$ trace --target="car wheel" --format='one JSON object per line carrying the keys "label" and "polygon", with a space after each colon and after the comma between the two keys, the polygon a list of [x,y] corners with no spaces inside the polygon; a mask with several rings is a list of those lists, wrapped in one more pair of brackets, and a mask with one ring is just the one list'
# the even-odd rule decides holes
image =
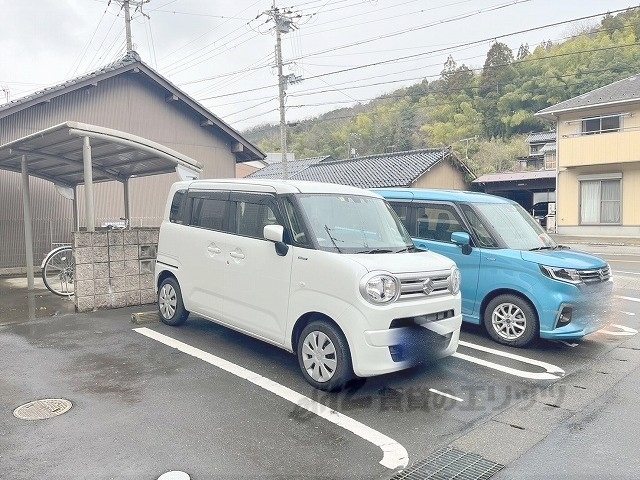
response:
{"label": "car wheel", "polygon": [[350,353],[348,345],[341,331],[334,325],[326,321],[321,320],[312,322],[303,329],[298,338],[297,347],[297,356],[301,370],[306,381],[319,390],[331,391],[338,390],[354,377],[353,373]]}
{"label": "car wheel", "polygon": [[531,303],[516,295],[506,294],[497,296],[488,304],[484,314],[484,325],[489,335],[496,341],[503,344],[518,347],[523,347],[534,341],[538,334],[539,328],[539,324],[536,311],[530,304]]}
{"label": "car wheel", "polygon": [[161,284],[158,293],[158,308],[160,317],[163,323],[172,326],[178,326],[184,324],[188,317],[189,313],[184,307],[180,288],[177,280],[173,277],[166,277]]}

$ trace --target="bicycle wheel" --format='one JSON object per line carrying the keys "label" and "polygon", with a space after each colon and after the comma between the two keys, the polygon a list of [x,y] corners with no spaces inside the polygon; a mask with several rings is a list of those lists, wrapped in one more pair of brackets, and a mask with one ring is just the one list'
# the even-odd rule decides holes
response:
{"label": "bicycle wheel", "polygon": [[69,296],[74,295],[74,260],[72,254],[72,249],[69,245],[55,249],[50,252],[43,263],[42,270],[42,276],[44,284],[52,293],[62,296]]}

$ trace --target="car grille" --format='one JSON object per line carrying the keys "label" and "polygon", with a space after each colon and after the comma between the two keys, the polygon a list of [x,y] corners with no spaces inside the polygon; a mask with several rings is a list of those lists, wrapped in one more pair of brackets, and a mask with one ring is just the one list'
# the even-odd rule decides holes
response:
{"label": "car grille", "polygon": [[434,272],[426,272],[399,274],[396,275],[401,283],[401,288],[400,299],[407,299],[414,298],[418,296],[434,296],[450,294],[449,285],[450,270]]}
{"label": "car grille", "polygon": [[600,269],[582,270],[578,270],[581,280],[586,284],[591,284],[603,282],[608,281],[611,277],[611,271],[609,265]]}

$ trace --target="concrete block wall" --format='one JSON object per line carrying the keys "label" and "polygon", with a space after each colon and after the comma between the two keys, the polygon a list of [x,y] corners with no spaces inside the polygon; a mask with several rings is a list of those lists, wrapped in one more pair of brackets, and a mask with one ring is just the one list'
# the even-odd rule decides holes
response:
{"label": "concrete block wall", "polygon": [[135,228],[130,230],[121,230],[117,229],[92,232],[73,232],[73,253],[75,260],[75,304],[77,312],[82,312],[147,304],[152,304],[157,300],[153,279],[159,228]]}

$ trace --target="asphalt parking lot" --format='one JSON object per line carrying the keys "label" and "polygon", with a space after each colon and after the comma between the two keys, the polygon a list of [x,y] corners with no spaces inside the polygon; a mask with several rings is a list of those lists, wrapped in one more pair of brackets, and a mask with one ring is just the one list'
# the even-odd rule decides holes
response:
{"label": "asphalt parking lot", "polygon": [[[464,325],[461,346],[455,356],[397,374],[371,378],[335,395],[311,389],[300,376],[295,356],[194,316],[180,329],[157,323],[132,324],[132,314],[153,310],[151,306],[75,314],[68,298],[53,298],[44,290],[27,294],[18,279],[0,278],[0,293],[5,300],[0,310],[0,392],[0,477],[15,479],[109,478],[154,479],[169,471],[185,471],[192,479],[265,478],[400,478],[414,468],[416,478],[427,478],[436,458],[449,463],[449,471],[471,463],[494,474],[492,478],[585,478],[590,475],[632,479],[640,465],[632,450],[639,421],[633,407],[637,395],[640,360],[640,276],[635,273],[638,251],[590,245],[590,249],[611,257],[615,276],[616,313],[609,327],[574,344],[539,341],[532,349],[512,349],[492,343],[481,329]],[[13,413],[19,406],[38,399],[66,399],[73,405],[66,413],[42,420],[18,419]]]}

